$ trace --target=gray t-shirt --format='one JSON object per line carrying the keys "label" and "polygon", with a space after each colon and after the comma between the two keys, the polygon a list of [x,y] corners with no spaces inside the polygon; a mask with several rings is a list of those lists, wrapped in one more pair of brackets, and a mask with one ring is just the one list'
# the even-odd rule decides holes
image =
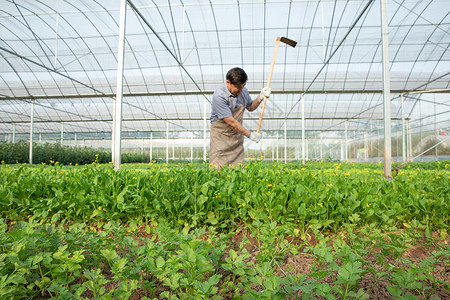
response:
{"label": "gray t-shirt", "polygon": [[242,106],[242,102],[244,102],[244,106],[247,107],[253,102],[249,94],[248,89],[244,87],[241,93],[236,97],[232,96],[227,87],[226,83],[217,88],[213,95],[212,104],[211,118],[210,119],[211,123],[224,118],[232,116],[231,110],[238,107]]}

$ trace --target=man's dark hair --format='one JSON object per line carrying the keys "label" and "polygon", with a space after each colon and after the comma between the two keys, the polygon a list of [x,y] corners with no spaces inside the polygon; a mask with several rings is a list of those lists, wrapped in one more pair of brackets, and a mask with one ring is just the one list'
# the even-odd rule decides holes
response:
{"label": "man's dark hair", "polygon": [[236,67],[229,70],[226,76],[226,80],[228,80],[231,84],[235,85],[239,85],[243,84],[247,82],[248,77],[245,71],[242,69],[238,67]]}

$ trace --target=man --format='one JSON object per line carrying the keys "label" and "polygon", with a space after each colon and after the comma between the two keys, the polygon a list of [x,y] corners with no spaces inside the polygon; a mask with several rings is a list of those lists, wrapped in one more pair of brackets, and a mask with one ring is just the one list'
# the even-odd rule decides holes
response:
{"label": "man", "polygon": [[272,90],[266,87],[262,89],[258,98],[254,100],[252,100],[247,89],[245,87],[248,77],[244,70],[236,67],[229,70],[226,76],[226,82],[216,90],[213,96],[212,103],[210,138],[210,145],[209,160],[212,167],[219,168],[225,166],[235,166],[244,161],[244,150],[243,146],[244,140],[244,136],[257,143],[261,140],[261,134],[247,129],[242,126],[244,110],[253,111],[260,105],[263,100],[264,96],[268,98]]}

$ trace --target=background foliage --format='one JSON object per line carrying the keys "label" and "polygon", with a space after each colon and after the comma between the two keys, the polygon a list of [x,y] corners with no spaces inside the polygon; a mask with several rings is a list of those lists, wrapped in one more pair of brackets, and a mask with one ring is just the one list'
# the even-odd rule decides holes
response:
{"label": "background foliage", "polygon": [[[65,165],[74,164],[82,165],[85,164],[90,164],[95,161],[103,164],[111,162],[112,154],[108,151],[103,151],[87,147],[71,147],[58,144],[52,144],[48,143],[44,144],[33,143],[33,164],[39,164],[43,163],[50,164],[50,161],[58,162]],[[29,163],[29,143],[24,141],[20,141],[16,143],[0,142],[0,160],[8,164],[23,163]],[[134,163],[138,162],[145,163],[151,162],[149,156],[144,154],[130,153],[122,153],[122,163]]]}

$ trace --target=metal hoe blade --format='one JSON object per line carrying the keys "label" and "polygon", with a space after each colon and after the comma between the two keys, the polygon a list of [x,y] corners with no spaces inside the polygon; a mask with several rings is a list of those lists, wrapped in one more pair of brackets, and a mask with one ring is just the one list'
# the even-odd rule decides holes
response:
{"label": "metal hoe blade", "polygon": [[297,42],[292,40],[285,37],[281,37],[280,40],[281,42],[286,43],[286,44],[291,46],[295,48],[295,47],[297,43]]}

